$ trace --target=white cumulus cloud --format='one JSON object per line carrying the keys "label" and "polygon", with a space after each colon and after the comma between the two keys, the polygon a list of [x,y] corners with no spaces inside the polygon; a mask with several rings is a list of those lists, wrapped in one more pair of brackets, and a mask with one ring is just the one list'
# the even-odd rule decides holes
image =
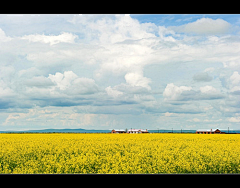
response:
{"label": "white cumulus cloud", "polygon": [[57,84],[57,86],[61,89],[59,90],[64,90],[71,85],[73,80],[74,80],[79,77],[74,73],[71,71],[65,71],[63,74],[58,72],[55,75],[49,74],[49,78],[55,83]]}
{"label": "white cumulus cloud", "polygon": [[65,91],[70,94],[90,94],[94,93],[98,91],[98,87],[93,79],[87,78],[80,78],[72,71],[64,71],[64,73],[63,74],[58,72],[54,75],[51,74],[50,73],[48,78],[54,83],[56,83],[57,87],[61,90]]}
{"label": "white cumulus cloud", "polygon": [[13,38],[6,36],[6,35],[4,31],[0,28],[0,42],[7,42],[11,40]]}
{"label": "white cumulus cloud", "polygon": [[231,83],[232,85],[236,85],[240,84],[240,76],[238,72],[236,71],[234,71],[234,72],[230,78]]}
{"label": "white cumulus cloud", "polygon": [[234,122],[234,123],[238,122],[236,123],[240,122],[240,117],[232,117],[228,119],[229,121],[230,122]]}
{"label": "white cumulus cloud", "polygon": [[146,77],[144,77],[142,72],[129,72],[131,73],[127,73],[125,76],[125,79],[128,84],[132,86],[139,86],[147,88],[149,90],[151,90],[151,87],[148,85],[151,83],[151,79]]}
{"label": "white cumulus cloud", "polygon": [[199,35],[206,34],[222,34],[227,32],[228,31],[229,31],[231,24],[230,25],[227,21],[220,19],[216,19],[216,20],[209,18],[201,18],[194,22],[183,25],[182,26],[174,27],[174,30],[180,32],[190,33],[201,34]]}
{"label": "white cumulus cloud", "polygon": [[202,93],[206,94],[210,93],[214,93],[219,92],[212,86],[206,85],[208,86],[200,87],[201,94]]}
{"label": "white cumulus cloud", "polygon": [[163,95],[166,99],[175,100],[179,99],[180,95],[181,97],[182,92],[187,91],[193,90],[192,89],[192,87],[182,86],[176,86],[172,83],[169,84],[168,83],[163,93]]}
{"label": "white cumulus cloud", "polygon": [[123,92],[117,90],[112,88],[110,85],[109,87],[105,88],[106,91],[108,95],[115,98],[119,96],[123,95]]}
{"label": "white cumulus cloud", "polygon": [[41,36],[40,34],[26,35],[20,38],[22,39],[26,39],[30,41],[30,42],[34,42],[49,43],[51,45],[53,45],[61,42],[70,43],[74,43],[74,41],[77,37],[77,35],[74,35],[70,33],[64,32],[61,34],[56,36],[54,35],[47,35],[49,36],[42,34]]}
{"label": "white cumulus cloud", "polygon": [[240,94],[240,76],[238,72],[236,71],[234,71],[234,72],[230,78],[229,81],[230,91],[234,94]]}

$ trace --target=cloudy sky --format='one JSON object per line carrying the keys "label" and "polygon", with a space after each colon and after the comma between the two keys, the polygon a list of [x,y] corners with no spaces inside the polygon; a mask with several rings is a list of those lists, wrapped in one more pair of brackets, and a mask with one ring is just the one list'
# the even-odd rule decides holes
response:
{"label": "cloudy sky", "polygon": [[223,128],[240,129],[240,15],[139,15],[135,14],[125,15],[29,15],[0,15],[0,130],[18,130],[56,128],[108,129],[117,128],[178,129]]}

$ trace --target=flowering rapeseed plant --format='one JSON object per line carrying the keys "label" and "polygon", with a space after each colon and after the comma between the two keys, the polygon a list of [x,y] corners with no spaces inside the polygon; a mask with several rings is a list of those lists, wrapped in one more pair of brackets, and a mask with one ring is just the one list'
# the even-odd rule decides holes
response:
{"label": "flowering rapeseed plant", "polygon": [[37,173],[240,173],[240,135],[230,135],[226,134],[217,135],[213,134],[209,135],[187,134],[0,134],[0,173],[28,173],[32,174]]}

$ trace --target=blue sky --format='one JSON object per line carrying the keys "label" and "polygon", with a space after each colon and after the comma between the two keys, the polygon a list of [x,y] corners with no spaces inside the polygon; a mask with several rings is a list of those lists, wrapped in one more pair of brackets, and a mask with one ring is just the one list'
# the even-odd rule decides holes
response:
{"label": "blue sky", "polygon": [[240,129],[240,15],[193,15],[176,15],[154,14],[140,15],[136,14],[124,15],[69,15],[0,15],[0,130],[20,130],[54,128],[74,128],[97,129],[127,128],[170,129],[226,128]]}

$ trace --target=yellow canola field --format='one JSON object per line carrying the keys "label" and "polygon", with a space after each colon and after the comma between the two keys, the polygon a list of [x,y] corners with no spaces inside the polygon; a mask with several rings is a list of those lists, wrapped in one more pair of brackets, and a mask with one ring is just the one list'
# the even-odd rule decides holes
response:
{"label": "yellow canola field", "polygon": [[240,135],[227,134],[217,135],[179,134],[0,134],[0,173],[91,173],[184,173],[240,173]]}

